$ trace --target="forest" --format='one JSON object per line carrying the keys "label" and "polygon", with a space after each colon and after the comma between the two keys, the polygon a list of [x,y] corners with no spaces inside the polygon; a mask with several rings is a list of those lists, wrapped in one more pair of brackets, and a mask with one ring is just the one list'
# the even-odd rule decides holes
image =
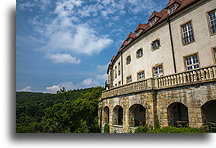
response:
{"label": "forest", "polygon": [[99,133],[98,118],[98,108],[99,98],[104,88],[100,87],[94,87],[92,88],[81,89],[75,90],[71,90],[67,91],[64,87],[55,94],[42,93],[30,92],[16,92],[16,132],[19,133]]}

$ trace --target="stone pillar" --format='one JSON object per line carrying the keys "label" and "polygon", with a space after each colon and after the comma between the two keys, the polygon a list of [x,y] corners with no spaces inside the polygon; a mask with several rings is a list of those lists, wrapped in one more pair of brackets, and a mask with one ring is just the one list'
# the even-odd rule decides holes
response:
{"label": "stone pillar", "polygon": [[203,123],[202,116],[202,111],[200,107],[195,107],[197,108],[193,107],[189,107],[191,108],[188,108],[188,114],[189,122],[189,126],[193,128],[198,128],[202,127]]}
{"label": "stone pillar", "polygon": [[154,99],[155,95],[154,97],[154,91],[151,91],[147,93],[146,104],[144,105],[146,108],[146,124],[147,126],[151,126],[154,127],[155,125],[155,114],[154,116],[155,111],[154,111],[156,107],[153,105],[157,105],[153,102],[157,100]]}
{"label": "stone pillar", "polygon": [[113,120],[113,110],[110,109],[109,118],[109,132],[111,133],[115,132],[113,130],[114,121]]}

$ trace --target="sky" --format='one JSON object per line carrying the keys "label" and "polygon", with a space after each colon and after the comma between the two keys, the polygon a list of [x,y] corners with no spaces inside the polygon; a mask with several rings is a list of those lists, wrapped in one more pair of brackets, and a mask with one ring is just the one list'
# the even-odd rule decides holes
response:
{"label": "sky", "polygon": [[51,93],[56,93],[60,88],[64,87],[69,90],[99,86],[103,86],[107,78],[106,71],[111,58],[115,55],[123,42],[129,33],[134,31],[138,24],[147,22],[153,11],[160,11],[168,4],[169,0],[17,0],[16,7],[16,91],[25,91]]}

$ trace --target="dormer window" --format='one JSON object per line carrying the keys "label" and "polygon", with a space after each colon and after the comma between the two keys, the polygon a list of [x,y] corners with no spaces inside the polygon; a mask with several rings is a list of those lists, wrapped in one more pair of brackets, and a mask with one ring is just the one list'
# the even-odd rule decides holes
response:
{"label": "dormer window", "polygon": [[132,38],[128,38],[127,43],[129,44],[132,40]]}
{"label": "dormer window", "polygon": [[175,3],[171,5],[168,9],[168,11],[169,15],[173,14],[178,7],[180,5],[177,3]]}
{"label": "dormer window", "polygon": [[140,29],[135,32],[137,37],[138,36],[139,36],[142,31],[142,29]]}
{"label": "dormer window", "polygon": [[152,20],[150,22],[151,27],[152,26],[156,23],[159,18],[157,17],[156,17],[152,18]]}

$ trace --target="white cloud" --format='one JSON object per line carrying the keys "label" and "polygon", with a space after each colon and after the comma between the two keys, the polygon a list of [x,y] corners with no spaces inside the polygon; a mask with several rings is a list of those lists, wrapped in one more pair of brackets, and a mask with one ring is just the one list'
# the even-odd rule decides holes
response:
{"label": "white cloud", "polygon": [[61,63],[65,63],[78,64],[80,63],[80,59],[79,59],[76,57],[74,57],[69,54],[50,54],[46,56],[47,58],[52,60],[52,62],[57,64]]}
{"label": "white cloud", "polygon": [[107,70],[109,63],[104,65],[99,65],[97,66],[97,70],[100,72],[105,73]]}
{"label": "white cloud", "polygon": [[85,86],[89,86],[90,87],[99,85],[99,82],[96,80],[91,79],[93,78],[89,78],[84,80],[83,80],[82,84]]}
{"label": "white cloud", "polygon": [[103,80],[105,82],[106,81],[108,76],[107,76],[106,72],[105,74],[98,75],[95,77],[99,80]]}
{"label": "white cloud", "polygon": [[82,85],[78,83],[79,84],[75,84],[70,81],[66,82],[64,82],[54,85],[47,87],[46,88],[44,92],[49,93],[55,93],[64,87],[66,90],[71,90],[80,88],[84,88],[83,87]]}
{"label": "white cloud", "polygon": [[46,87],[45,93],[55,93],[60,90],[60,87],[57,85],[52,85],[54,86]]}
{"label": "white cloud", "polygon": [[31,86],[27,86],[21,89],[19,90],[22,91],[27,92],[31,91]]}

